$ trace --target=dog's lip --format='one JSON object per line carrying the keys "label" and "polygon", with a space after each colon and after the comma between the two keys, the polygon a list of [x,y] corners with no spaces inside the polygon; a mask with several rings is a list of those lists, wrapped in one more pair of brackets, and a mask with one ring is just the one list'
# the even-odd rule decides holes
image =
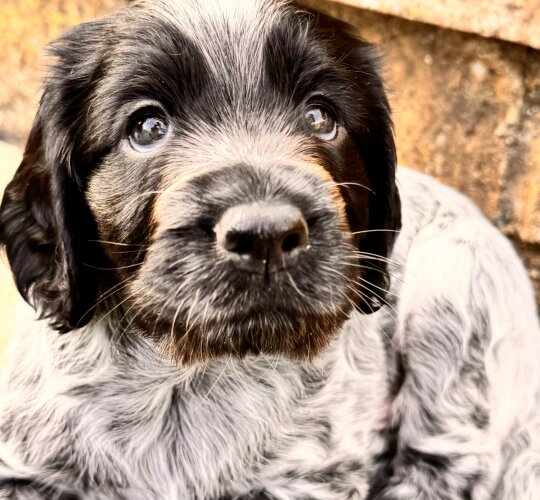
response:
{"label": "dog's lip", "polygon": [[222,332],[225,327],[232,335],[238,334],[242,335],[248,332],[256,332],[260,334],[279,334],[308,329],[312,326],[329,322],[335,322],[339,317],[346,316],[350,313],[349,307],[343,304],[341,308],[326,311],[302,308],[293,306],[273,305],[253,305],[243,308],[232,307],[227,309],[210,313],[202,317],[192,317],[188,318],[184,315],[175,316],[167,315],[156,318],[151,314],[144,317],[136,318],[135,323],[153,326],[151,331],[158,332],[154,327],[154,321],[162,322],[168,331],[175,330],[182,334],[192,334],[197,331],[208,332],[217,327],[217,331]]}
{"label": "dog's lip", "polygon": [[249,332],[264,335],[290,335],[293,331],[297,334],[302,331],[308,330],[322,324],[335,323],[339,317],[346,316],[351,312],[343,309],[331,311],[303,311],[298,308],[269,307],[265,309],[255,307],[244,311],[235,311],[227,316],[212,316],[192,322],[187,330],[189,332],[199,329],[205,332],[212,331],[214,326],[219,326],[218,331],[222,332],[224,327],[233,335],[244,335]]}
{"label": "dog's lip", "polygon": [[[226,321],[248,320],[246,319],[260,318],[269,316],[280,317],[294,317],[298,318],[301,308],[293,306],[286,306],[274,304],[266,304],[264,305],[256,304],[235,311],[225,316]],[[316,315],[316,311],[314,311],[309,315]]]}

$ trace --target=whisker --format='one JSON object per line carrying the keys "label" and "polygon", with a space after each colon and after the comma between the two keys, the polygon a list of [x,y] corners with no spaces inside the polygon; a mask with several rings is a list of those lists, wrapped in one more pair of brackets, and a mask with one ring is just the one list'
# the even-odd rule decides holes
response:
{"label": "whisker", "polygon": [[99,243],[110,245],[113,245],[127,247],[148,247],[148,245],[133,244],[129,243],[116,242],[104,240],[99,240],[91,239],[86,241],[90,242]]}
{"label": "whisker", "polygon": [[[359,264],[352,263],[348,264],[348,266],[357,267],[355,268],[365,269],[373,271],[378,272],[381,274],[385,274],[385,271],[379,268],[374,267],[369,265],[364,262],[365,263]],[[396,280],[403,284],[405,284],[406,283],[404,279],[399,276],[396,275],[389,272],[386,273],[391,277],[391,278]]]}
{"label": "whisker", "polygon": [[132,292],[134,293],[128,295],[125,299],[112,308],[98,320],[96,324],[98,324],[101,322],[116,310],[129,300],[137,295],[140,292]]}
{"label": "whisker", "polygon": [[[350,285],[346,285],[348,289],[353,292],[353,294],[360,298],[361,298],[371,311],[371,314],[375,312],[371,306],[369,299],[367,296],[358,290],[354,288]],[[357,310],[356,305],[352,304],[354,305],[354,309]]]}
{"label": "whisker", "polygon": [[[362,298],[370,309],[373,314],[375,312],[371,306],[369,299],[369,296],[360,290],[356,289],[349,285],[347,287],[360,298]],[[370,293],[371,293],[377,297],[380,301],[397,315],[398,315],[398,312],[393,305],[392,305],[378,294],[371,290],[370,289]],[[394,319],[397,323],[397,318],[392,315],[393,314],[387,313]],[[355,282],[359,286],[366,289],[366,286]]]}
{"label": "whisker", "polygon": [[203,401],[206,401],[210,395],[215,386],[217,385],[227,368],[228,368],[229,361],[227,358],[226,362],[223,367],[218,376],[215,380],[205,396],[203,397]]}
{"label": "whisker", "polygon": [[83,314],[79,320],[79,323],[91,312],[96,309],[98,305],[102,303],[108,298],[109,298],[120,291],[124,289],[129,285],[126,283],[130,278],[126,278],[113,286],[99,296],[97,301]]}
{"label": "whisker", "polygon": [[354,251],[350,257],[353,257],[353,255],[357,258],[359,257],[368,260],[377,260],[386,263],[390,264],[403,270],[404,265],[387,257],[384,257],[380,255],[367,252]]}
{"label": "whisker", "polygon": [[92,269],[103,271],[112,271],[126,269],[137,267],[141,266],[142,263],[135,263],[137,264],[132,264],[128,265],[115,267],[105,268],[93,266],[89,264],[84,265]]}
{"label": "whisker", "polygon": [[[398,316],[398,312],[393,305],[389,303],[386,299],[372,290],[369,290],[369,292],[379,299],[383,304],[391,310]],[[364,290],[368,288],[366,286],[359,283],[355,283],[361,287],[362,287]],[[397,322],[397,316],[395,316],[389,313],[393,320]],[[360,294],[361,292],[364,299],[367,295],[364,293],[359,291]]]}
{"label": "whisker", "polygon": [[[118,337],[119,341],[126,334],[129,328],[134,322],[138,316],[144,312],[144,308],[139,308],[137,312],[132,316],[130,320],[126,326],[122,331]],[[132,305],[127,309],[120,320],[120,325],[130,312],[138,306],[135,300]],[[144,296],[151,298],[151,293],[155,290],[156,286],[151,286],[148,290],[144,292]]]}
{"label": "whisker", "polygon": [[282,262],[284,270],[290,281],[293,287],[299,295],[305,299],[307,301],[309,300],[307,296],[299,289],[294,279],[287,268],[285,264],[285,260],[283,256]]}
{"label": "whisker", "polygon": [[379,232],[385,232],[400,233],[400,231],[399,230],[383,229],[374,229],[370,230],[365,230],[353,232],[349,233],[353,235],[361,234]]}
{"label": "whisker", "polygon": [[[364,283],[365,283],[370,286],[378,289],[382,291],[383,293],[391,295],[395,297],[399,297],[399,295],[394,292],[390,290],[387,290],[370,282],[371,281],[364,279],[366,278],[357,277],[358,279]],[[353,280],[354,282],[360,286],[364,286],[362,284],[357,282]]]}
{"label": "whisker", "polygon": [[342,182],[338,183],[333,183],[337,186],[339,186],[350,187],[348,186],[360,187],[367,190],[372,193],[375,194],[376,194],[372,189],[367,186],[363,185],[359,183],[351,182]]}
{"label": "whisker", "polygon": [[[170,335],[171,343],[174,343],[175,338],[174,331],[176,322],[181,309],[183,306],[185,301],[180,301],[179,305],[177,307],[171,324]],[[162,309],[161,313],[163,312],[165,305]],[[164,303],[167,304],[168,300]],[[156,324],[154,327],[154,331],[156,329],[155,328]],[[157,319],[156,322],[157,324]]]}
{"label": "whisker", "polygon": [[[136,319],[138,315],[142,313],[142,310],[140,310],[134,314],[126,326],[120,333],[118,336],[118,340],[121,340],[127,333],[128,329],[135,320]],[[120,324],[127,316],[136,306],[136,305],[135,301],[126,311],[123,315],[119,323]]]}
{"label": "whisker", "polygon": [[141,249],[136,250],[116,251],[110,251],[109,253],[113,255],[132,254],[140,254],[141,252],[149,247],[144,248],[144,247],[139,248]]}

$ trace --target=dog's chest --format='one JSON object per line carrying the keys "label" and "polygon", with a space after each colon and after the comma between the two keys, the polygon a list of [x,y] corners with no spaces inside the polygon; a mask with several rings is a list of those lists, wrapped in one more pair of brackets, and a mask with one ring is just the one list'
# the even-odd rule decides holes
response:
{"label": "dog's chest", "polygon": [[[385,392],[380,389],[386,385],[384,350],[376,329],[362,329],[353,320],[345,328],[328,355],[329,359],[310,369],[289,362],[257,359],[252,362],[224,364],[198,381],[187,390],[176,387],[170,394],[170,406],[163,407],[161,421],[150,421],[142,435],[147,436],[149,446],[134,469],[141,468],[143,476],[156,478],[167,471],[168,495],[173,491],[182,491],[195,498],[214,498],[224,494],[239,495],[254,488],[274,487],[285,480],[308,493],[314,478],[324,475],[335,478],[328,482],[329,492],[338,486],[331,481],[339,482],[341,494],[351,488],[365,492],[373,457],[382,451],[378,432],[387,402]],[[123,445],[129,456],[136,456],[135,442],[140,441],[139,430],[129,424],[133,429],[133,441],[127,439]],[[164,461],[157,466],[156,456],[162,456]]]}
{"label": "dog's chest", "polygon": [[[64,484],[77,484],[81,477],[91,490],[127,495],[131,498],[213,498],[225,494],[238,494],[288,478],[289,483],[302,483],[307,476],[319,477],[323,471],[356,488],[364,488],[371,458],[381,450],[376,430],[385,404],[385,354],[375,318],[367,322],[360,316],[347,323],[325,358],[317,366],[260,357],[242,361],[223,361],[203,373],[172,375],[169,368],[148,361],[148,353],[115,354],[106,335],[96,332],[61,340],[40,330],[20,336],[20,352],[41,380],[13,377],[2,415],[4,436],[37,466],[50,467],[69,461],[69,467],[59,467],[56,472]],[[51,441],[62,435],[63,448]]]}

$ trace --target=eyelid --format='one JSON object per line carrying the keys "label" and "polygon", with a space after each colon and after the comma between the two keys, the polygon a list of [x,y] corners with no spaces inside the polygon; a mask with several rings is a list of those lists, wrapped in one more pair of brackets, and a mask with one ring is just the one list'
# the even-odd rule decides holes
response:
{"label": "eyelid", "polygon": [[[135,125],[137,120],[154,116],[164,119],[170,122],[169,116],[164,107],[158,100],[146,100],[138,101],[131,106],[125,111],[124,116],[128,117],[126,121],[126,130],[129,134],[129,130]],[[145,117],[144,110],[148,110],[148,116]]]}
{"label": "eyelid", "polygon": [[337,124],[341,124],[340,115],[336,107],[329,99],[324,96],[320,94],[315,94],[312,96],[310,96],[306,102],[306,109],[310,109],[316,107],[325,108],[332,116]]}
{"label": "eyelid", "polygon": [[151,99],[145,99],[143,100],[136,101],[131,104],[125,108],[125,114],[130,116],[145,108],[155,108],[160,110],[164,113],[166,113],[165,108],[160,101],[155,100]]}

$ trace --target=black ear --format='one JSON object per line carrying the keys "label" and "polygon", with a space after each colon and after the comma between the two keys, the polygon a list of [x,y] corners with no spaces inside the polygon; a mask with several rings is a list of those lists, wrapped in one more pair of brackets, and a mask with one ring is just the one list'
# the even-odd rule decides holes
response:
{"label": "black ear", "polygon": [[385,293],[390,287],[389,273],[387,259],[391,253],[401,225],[401,204],[396,179],[397,156],[390,110],[383,84],[378,72],[378,61],[370,45],[357,41],[356,45],[347,58],[347,62],[352,65],[359,80],[357,84],[361,89],[365,111],[363,119],[363,128],[353,133],[353,138],[362,157],[370,180],[369,209],[369,221],[368,230],[359,236],[358,247],[362,269],[362,293],[367,296],[365,301],[359,301],[358,306],[363,313],[371,313],[381,308],[385,302]]}
{"label": "black ear", "polygon": [[362,268],[362,296],[357,303],[358,309],[365,313],[376,312],[385,302],[385,292],[389,287],[389,276],[386,258],[390,255],[401,224],[401,205],[395,177],[397,164],[397,157],[391,113],[383,82],[379,72],[379,59],[371,45],[355,36],[352,26],[317,12],[312,12],[319,37],[327,42],[327,46],[334,59],[344,66],[350,84],[358,96],[359,106],[357,123],[348,130],[363,161],[370,183],[369,208],[368,206],[369,220],[367,231],[359,235],[358,248],[360,254],[365,254],[364,258],[360,257]]}
{"label": "black ear", "polygon": [[97,232],[84,197],[85,180],[78,172],[85,168],[81,142],[84,134],[85,107],[93,88],[93,80],[99,65],[99,47],[88,42],[89,34],[96,40],[95,30],[102,27],[98,22],[79,26],[53,45],[52,52],[58,59],[46,84],[37,115],[25,149],[23,160],[13,179],[6,189],[0,209],[0,243],[4,245],[19,292],[59,331],[64,332],[84,326],[92,317],[91,311],[96,299],[97,289],[96,267],[104,261],[97,243]]}

